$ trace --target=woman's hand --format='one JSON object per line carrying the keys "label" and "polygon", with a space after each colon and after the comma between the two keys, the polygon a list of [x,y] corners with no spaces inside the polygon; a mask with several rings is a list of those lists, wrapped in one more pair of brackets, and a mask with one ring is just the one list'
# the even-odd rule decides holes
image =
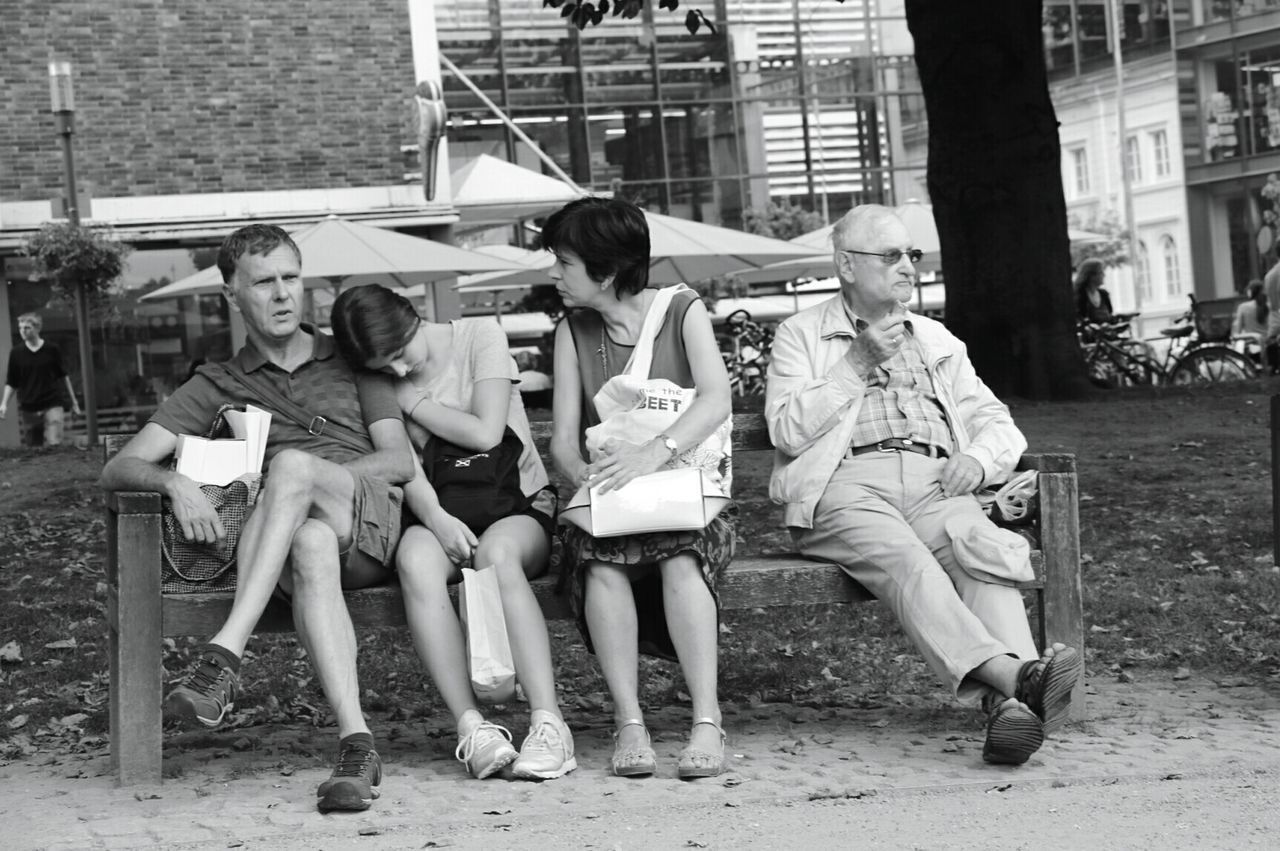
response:
{"label": "woman's hand", "polygon": [[663,443],[655,439],[639,445],[613,440],[607,441],[602,447],[604,454],[599,460],[587,466],[585,482],[592,486],[599,486],[602,493],[620,488],[637,477],[660,470],[670,458],[670,452]]}
{"label": "woman's hand", "polygon": [[434,534],[451,561],[460,566],[469,566],[479,541],[472,531],[460,520],[440,507],[429,513],[425,526]]}

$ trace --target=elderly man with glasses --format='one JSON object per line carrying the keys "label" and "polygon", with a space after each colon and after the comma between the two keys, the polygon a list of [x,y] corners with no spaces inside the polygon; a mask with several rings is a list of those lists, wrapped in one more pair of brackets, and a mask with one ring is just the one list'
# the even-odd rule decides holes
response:
{"label": "elderly man with glasses", "polygon": [[984,760],[1000,764],[1023,764],[1068,716],[1071,693],[1084,663],[1077,650],[1056,644],[1037,655],[1017,581],[1029,577],[1029,549],[1018,535],[993,525],[973,494],[979,487],[1006,480],[1027,444],[1004,405],[978,378],[962,343],[938,322],[908,311],[921,255],[904,225],[889,208],[867,204],[850,211],[833,227],[834,261],[842,286],[840,295],[785,320],[776,333],[766,388],[766,415],[776,452],[770,496],[785,507],[785,521],[801,554],[838,564],[892,610],[930,666],[962,703],[981,703],[988,716]]}

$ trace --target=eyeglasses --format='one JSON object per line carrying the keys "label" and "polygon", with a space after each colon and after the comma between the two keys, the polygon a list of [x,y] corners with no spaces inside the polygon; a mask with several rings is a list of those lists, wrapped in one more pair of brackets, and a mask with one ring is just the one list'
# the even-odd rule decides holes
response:
{"label": "eyeglasses", "polygon": [[914,264],[921,262],[924,252],[919,249],[912,249],[905,251],[897,249],[891,249],[881,252],[873,252],[848,249],[842,249],[842,253],[849,253],[879,257],[886,266],[891,266],[898,263],[904,255]]}

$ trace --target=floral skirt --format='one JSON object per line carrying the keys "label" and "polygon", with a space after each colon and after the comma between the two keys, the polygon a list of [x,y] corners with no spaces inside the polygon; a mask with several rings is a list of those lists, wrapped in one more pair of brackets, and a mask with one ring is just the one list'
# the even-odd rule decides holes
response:
{"label": "floral skirt", "polygon": [[[562,585],[567,585],[576,622],[588,651],[595,653],[585,617],[587,566],[592,562],[637,568],[656,566],[658,562],[685,553],[691,553],[699,560],[703,578],[716,603],[718,627],[720,603],[717,587],[719,577],[732,559],[735,544],[734,523],[738,511],[732,504],[704,529],[695,531],[663,532],[604,538],[596,538],[574,526],[561,526],[559,546],[553,556],[552,570],[558,572]],[[632,584],[637,613],[639,652],[675,662],[675,650],[666,625],[660,572],[652,570]]]}

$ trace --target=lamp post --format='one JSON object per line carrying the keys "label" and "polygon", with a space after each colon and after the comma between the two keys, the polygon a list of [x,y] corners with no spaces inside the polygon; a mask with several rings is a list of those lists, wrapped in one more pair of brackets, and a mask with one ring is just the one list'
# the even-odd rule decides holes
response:
{"label": "lamp post", "polygon": [[[72,138],[74,134],[74,102],[71,62],[55,61],[49,63],[51,110],[55,116],[63,150],[65,190],[66,194],[65,204],[68,220],[76,229],[81,225],[75,174]],[[76,282],[73,293],[75,318],[79,337],[79,350],[88,444],[93,445],[97,443],[97,420],[96,397],[93,374],[93,362],[87,300],[82,283]]]}

